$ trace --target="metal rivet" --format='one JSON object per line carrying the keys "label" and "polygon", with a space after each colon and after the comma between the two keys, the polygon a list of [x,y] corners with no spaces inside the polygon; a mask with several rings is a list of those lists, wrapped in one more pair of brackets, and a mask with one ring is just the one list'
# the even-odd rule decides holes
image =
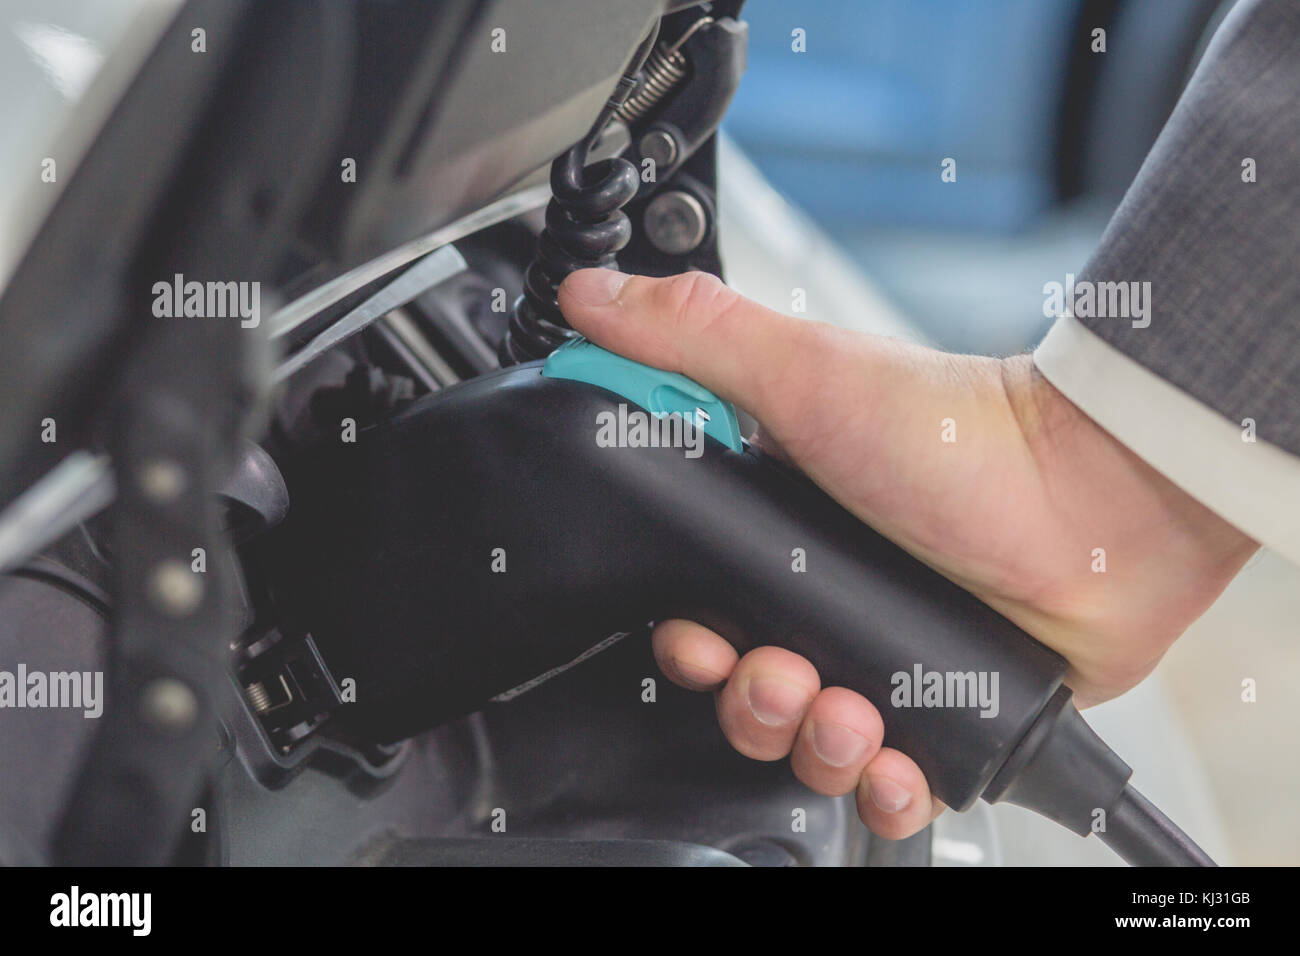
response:
{"label": "metal rivet", "polygon": [[661,130],[653,130],[643,135],[638,144],[638,149],[642,157],[651,159],[655,165],[657,175],[659,170],[671,167],[677,157],[678,151],[677,143],[674,137],[665,131]]}
{"label": "metal rivet", "polygon": [[160,609],[171,616],[186,616],[197,608],[203,596],[203,587],[200,576],[191,571],[188,565],[174,559],[169,559],[157,564],[150,575],[149,590],[151,598]]}
{"label": "metal rivet", "polygon": [[175,500],[186,487],[187,479],[185,471],[177,462],[167,459],[157,459],[143,463],[138,472],[138,482],[143,493],[152,500],[158,503],[165,503]]}
{"label": "metal rivet", "polygon": [[189,729],[195,722],[199,709],[197,697],[187,685],[175,678],[157,678],[150,682],[143,691],[140,704],[141,716],[155,728],[172,733],[180,733]]}
{"label": "metal rivet", "polygon": [[707,233],[708,221],[704,208],[696,198],[682,191],[676,190],[663,193],[655,197],[646,208],[644,222],[647,237],[655,247],[666,254],[680,255],[690,252],[700,245]]}

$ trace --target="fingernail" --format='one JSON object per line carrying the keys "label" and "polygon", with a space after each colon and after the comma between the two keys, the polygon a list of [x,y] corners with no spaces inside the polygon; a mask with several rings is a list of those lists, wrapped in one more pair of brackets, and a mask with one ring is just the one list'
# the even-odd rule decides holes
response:
{"label": "fingernail", "polygon": [[896,813],[905,809],[912,802],[912,795],[908,790],[889,778],[869,775],[868,780],[869,795],[873,803],[883,811],[889,813]]}
{"label": "fingernail", "polygon": [[607,306],[617,298],[619,292],[630,276],[621,272],[609,269],[597,268],[583,270],[573,273],[565,279],[564,285],[572,299],[581,304],[592,307]]}
{"label": "fingernail", "polygon": [[674,656],[671,660],[671,666],[678,676],[687,682],[695,685],[712,686],[720,683],[725,680],[725,675],[681,659]]}
{"label": "fingernail", "polygon": [[756,678],[749,682],[747,692],[750,709],[757,720],[765,725],[778,726],[789,724],[801,716],[808,702],[809,696],[806,690],[801,686],[778,679]]}
{"label": "fingernail", "polygon": [[811,735],[814,752],[826,763],[835,767],[844,767],[854,764],[862,758],[868,747],[868,741],[864,736],[844,725],[818,722],[812,724]]}

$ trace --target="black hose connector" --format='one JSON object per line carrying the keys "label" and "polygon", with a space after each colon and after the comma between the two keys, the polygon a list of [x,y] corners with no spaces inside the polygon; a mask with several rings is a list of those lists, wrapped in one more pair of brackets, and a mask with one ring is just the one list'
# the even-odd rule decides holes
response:
{"label": "black hose connector", "polygon": [[1065,686],[1059,688],[983,794],[987,803],[1009,802],[1037,812],[1083,837],[1094,833],[1131,865],[1215,866],[1211,858],[1128,783],[1132,770],[1094,732],[1073,704],[1071,691]]}

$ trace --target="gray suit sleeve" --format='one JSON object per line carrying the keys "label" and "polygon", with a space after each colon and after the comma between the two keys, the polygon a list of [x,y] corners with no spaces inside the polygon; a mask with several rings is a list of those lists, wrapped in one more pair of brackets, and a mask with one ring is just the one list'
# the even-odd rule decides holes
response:
{"label": "gray suit sleeve", "polygon": [[[1300,456],[1300,3],[1295,0],[1241,0],[1224,22],[1079,279],[1078,286],[1098,290],[1092,301],[1066,302],[1079,322],[1114,348],[1236,425],[1252,419],[1260,439]],[[1145,285],[1147,316],[1114,315],[1119,282],[1139,296]]]}

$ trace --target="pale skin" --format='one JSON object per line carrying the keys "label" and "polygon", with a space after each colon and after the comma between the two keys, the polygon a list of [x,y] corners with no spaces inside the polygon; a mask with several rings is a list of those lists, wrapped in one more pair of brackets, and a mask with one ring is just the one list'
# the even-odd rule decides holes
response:
{"label": "pale skin", "polygon": [[[656,368],[684,373],[748,411],[760,423],[759,446],[794,463],[851,512],[987,603],[1071,661],[1068,681],[1081,705],[1093,705],[1123,693],[1147,676],[1173,642],[1208,607],[1257,548],[1256,543],[1168,481],[1094,423],[1037,372],[1028,354],[1003,359],[956,355],[779,314],[745,299],[712,276],[696,273],[655,280],[599,269],[571,274],[560,289],[560,305],[571,325],[596,343]],[[719,725],[736,750],[758,760],[790,759],[794,772],[811,790],[830,795],[855,794],[861,820],[875,833],[894,840],[916,833],[943,810],[914,761],[883,743],[878,707],[850,689],[823,686],[808,660],[778,647],[759,647],[740,657],[719,635],[688,621],[660,622],[652,635],[655,657],[668,678],[688,689],[715,692]],[[1105,549],[1106,572],[1095,572],[1097,548]],[[956,442],[941,440],[947,419],[952,419]]]}

